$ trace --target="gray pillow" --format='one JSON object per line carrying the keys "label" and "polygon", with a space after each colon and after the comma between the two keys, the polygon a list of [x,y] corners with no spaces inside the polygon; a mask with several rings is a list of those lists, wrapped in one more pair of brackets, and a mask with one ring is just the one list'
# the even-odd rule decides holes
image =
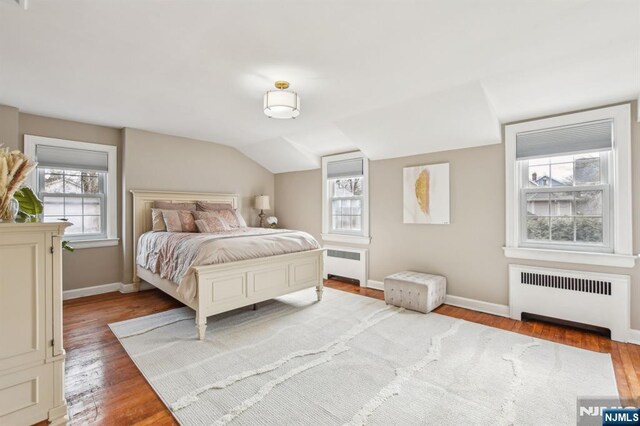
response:
{"label": "gray pillow", "polygon": [[196,203],[184,202],[186,203],[175,203],[164,201],[154,201],[154,208],[166,210],[181,210],[196,211]]}
{"label": "gray pillow", "polygon": [[214,203],[199,201],[196,203],[196,207],[198,211],[212,211],[229,210],[233,210],[233,208],[231,204],[225,203]]}

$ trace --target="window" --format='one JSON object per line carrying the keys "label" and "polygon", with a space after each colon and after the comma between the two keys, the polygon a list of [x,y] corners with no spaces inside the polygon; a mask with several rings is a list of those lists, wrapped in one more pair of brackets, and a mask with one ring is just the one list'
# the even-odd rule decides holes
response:
{"label": "window", "polygon": [[323,240],[351,242],[363,244],[369,244],[368,227],[368,161],[360,152],[332,156],[323,158]]}
{"label": "window", "polygon": [[43,217],[45,221],[66,220],[73,224],[66,229],[65,234],[71,236],[97,237],[102,238],[106,237],[106,214],[105,191],[105,173],[68,169],[52,169],[38,166],[38,194],[44,203],[44,210]]}
{"label": "window", "polygon": [[624,105],[506,126],[507,206],[507,244],[504,252],[508,257],[632,267],[635,261],[631,253],[630,136],[629,105]]}
{"label": "window", "polygon": [[608,152],[589,152],[582,154],[525,160],[521,167],[527,175],[520,193],[520,202],[525,204],[521,210],[521,242],[529,246],[547,245],[559,248],[575,249],[579,246],[581,250],[613,252],[610,228],[611,222],[610,187],[607,173],[610,156]]}
{"label": "window", "polygon": [[363,192],[363,176],[354,176],[329,180],[329,185],[331,212],[331,232],[347,234],[362,235],[362,216]]}
{"label": "window", "polygon": [[115,217],[116,213],[116,147],[103,145],[33,136],[26,135],[25,140],[25,153],[35,159],[39,163],[31,185],[44,203],[43,219],[47,221],[64,220],[73,224],[66,230],[65,235],[76,248],[117,245]]}

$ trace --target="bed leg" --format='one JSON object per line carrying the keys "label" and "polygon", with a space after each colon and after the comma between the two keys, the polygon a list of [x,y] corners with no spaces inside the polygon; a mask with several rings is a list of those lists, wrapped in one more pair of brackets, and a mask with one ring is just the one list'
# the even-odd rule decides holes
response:
{"label": "bed leg", "polygon": [[207,326],[207,318],[205,317],[201,317],[197,314],[196,324],[196,328],[198,332],[198,337],[201,341],[205,339],[205,335]]}
{"label": "bed leg", "polygon": [[317,301],[321,301],[322,300],[323,290],[323,283],[321,282],[320,284],[316,286],[317,300]]}
{"label": "bed leg", "polygon": [[132,282],[132,288],[131,292],[139,292],[140,290],[140,285],[141,279],[138,277],[136,272],[134,270],[134,274]]}

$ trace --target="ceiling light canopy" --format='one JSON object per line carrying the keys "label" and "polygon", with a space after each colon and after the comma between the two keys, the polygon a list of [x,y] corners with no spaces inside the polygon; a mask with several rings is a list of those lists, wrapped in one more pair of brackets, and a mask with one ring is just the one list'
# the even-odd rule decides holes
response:
{"label": "ceiling light canopy", "polygon": [[269,118],[284,119],[293,119],[299,116],[300,112],[300,98],[296,92],[286,91],[289,86],[288,81],[275,81],[275,87],[279,90],[272,90],[267,92],[264,96],[264,112]]}

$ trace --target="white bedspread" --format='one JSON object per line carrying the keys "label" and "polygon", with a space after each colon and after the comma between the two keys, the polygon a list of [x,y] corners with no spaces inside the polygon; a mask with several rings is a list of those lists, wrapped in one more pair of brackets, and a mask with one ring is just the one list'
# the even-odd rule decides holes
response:
{"label": "white bedspread", "polygon": [[319,243],[306,232],[277,229],[251,228],[241,228],[226,232],[206,234],[197,233],[147,232],[139,238],[136,264],[178,284],[178,293],[189,301],[193,300],[198,293],[193,266],[203,266],[305,251],[320,248]]}

